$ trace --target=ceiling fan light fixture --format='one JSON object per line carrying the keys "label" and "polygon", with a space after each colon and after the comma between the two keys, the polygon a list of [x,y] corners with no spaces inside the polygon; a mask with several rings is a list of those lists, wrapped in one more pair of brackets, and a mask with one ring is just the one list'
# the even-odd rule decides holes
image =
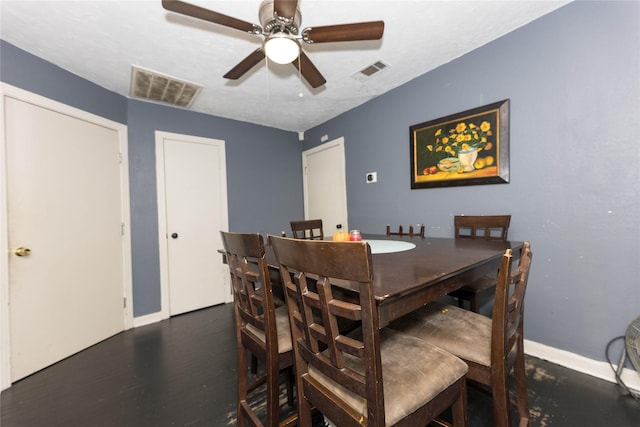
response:
{"label": "ceiling fan light fixture", "polygon": [[274,33],[267,37],[264,43],[264,50],[267,57],[272,61],[279,64],[288,64],[294,61],[300,55],[300,46],[297,40],[291,35],[284,33]]}
{"label": "ceiling fan light fixture", "polygon": [[259,7],[259,19],[261,26],[180,0],[171,1],[163,0],[162,5],[166,10],[248,33],[264,37],[262,45],[242,60],[222,77],[236,81],[265,59],[268,67],[269,62],[294,65],[298,70],[300,79],[304,78],[312,88],[317,88],[325,84],[326,80],[301,48],[301,39],[306,43],[323,43],[377,40],[382,38],[384,31],[384,21],[361,22],[305,28],[300,36],[301,13],[298,6],[300,0],[263,0]]}

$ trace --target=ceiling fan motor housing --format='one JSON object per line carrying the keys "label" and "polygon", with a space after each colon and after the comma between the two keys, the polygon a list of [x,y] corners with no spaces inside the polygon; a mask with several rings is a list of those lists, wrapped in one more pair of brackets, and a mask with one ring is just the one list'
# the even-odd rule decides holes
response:
{"label": "ceiling fan motor housing", "polygon": [[301,20],[301,14],[299,8],[296,8],[296,14],[292,17],[284,17],[278,16],[275,12],[273,0],[266,0],[261,3],[259,10],[259,20],[265,35],[271,34],[275,32],[283,32],[294,35],[297,35],[299,31]]}

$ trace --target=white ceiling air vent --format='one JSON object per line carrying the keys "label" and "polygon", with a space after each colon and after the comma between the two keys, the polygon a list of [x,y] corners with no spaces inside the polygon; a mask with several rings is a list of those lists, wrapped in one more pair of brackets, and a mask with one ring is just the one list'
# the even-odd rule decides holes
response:
{"label": "white ceiling air vent", "polygon": [[359,81],[363,81],[367,80],[386,68],[390,67],[390,65],[382,60],[378,60],[378,61],[353,74],[352,77]]}
{"label": "white ceiling air vent", "polygon": [[132,97],[151,100],[181,107],[190,108],[196,97],[200,92],[203,86],[139,67],[132,66],[130,93]]}

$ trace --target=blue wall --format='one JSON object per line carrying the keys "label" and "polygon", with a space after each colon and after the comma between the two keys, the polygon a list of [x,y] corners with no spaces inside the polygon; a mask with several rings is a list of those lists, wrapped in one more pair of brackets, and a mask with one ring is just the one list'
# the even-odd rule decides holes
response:
{"label": "blue wall", "polygon": [[127,102],[126,98],[119,95],[81,78],[59,67],[26,52],[0,39],[0,80],[6,83],[91,113],[121,123],[126,123]]}
{"label": "blue wall", "polygon": [[[143,102],[129,100],[90,83],[5,43],[1,44],[0,78],[5,82],[128,125],[130,166],[135,316],[139,316],[160,310],[154,136],[155,129],[227,140],[230,230],[277,233],[288,226],[288,219],[303,216],[301,161],[300,152],[319,144],[321,136],[345,137],[349,224],[366,232],[383,232],[385,223],[427,223],[429,236],[453,236],[452,215],[460,213],[473,214],[512,213],[511,239],[532,241],[534,260],[526,303],[525,338],[597,360],[604,360],[604,347],[611,338],[622,334],[632,319],[640,315],[640,283],[637,272],[640,261],[640,60],[640,2],[574,2],[520,29],[315,128],[306,131],[304,145],[299,144],[296,134]],[[409,126],[507,98],[511,99],[511,180],[510,184],[414,190],[409,190]],[[365,184],[365,172],[378,171],[378,184]],[[253,211],[252,207],[263,205],[271,211]]]}
{"label": "blue wall", "polygon": [[[453,236],[453,214],[513,214],[509,237],[514,240],[531,240],[534,258],[526,301],[525,338],[597,360],[604,360],[604,347],[610,339],[623,334],[630,321],[640,315],[640,223],[640,2],[575,2],[334,119],[305,132],[305,150],[319,144],[320,136],[345,137],[349,225],[368,233],[382,232],[386,224],[426,224],[430,236]],[[409,126],[497,101],[510,98],[510,184],[410,190]],[[365,184],[365,173],[378,171],[377,184]]]}
{"label": "blue wall", "polygon": [[164,131],[226,140],[229,229],[235,231],[279,234],[281,230],[289,230],[288,218],[303,218],[301,158],[301,146],[296,133],[289,132],[140,101],[130,100],[128,104],[129,149],[134,298],[136,316],[160,311],[160,290],[155,150],[155,130]]}
{"label": "blue wall", "polygon": [[0,79],[6,83],[127,125],[128,131],[132,252],[133,294],[134,313],[136,317],[160,311],[160,271],[159,262],[157,200],[155,166],[155,131],[159,130],[224,140],[227,159],[228,211],[230,230],[278,234],[289,227],[289,218],[303,218],[301,148],[297,133],[216,117],[161,105],[128,99],[98,86],[0,40]]}

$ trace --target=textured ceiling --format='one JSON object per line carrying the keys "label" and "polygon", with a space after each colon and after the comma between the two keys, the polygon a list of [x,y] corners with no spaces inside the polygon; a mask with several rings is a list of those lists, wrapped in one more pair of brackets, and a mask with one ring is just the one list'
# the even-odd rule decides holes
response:
{"label": "textured ceiling", "polygon": [[[221,77],[262,43],[261,37],[169,12],[162,8],[160,0],[116,1],[20,1],[1,0],[0,5],[0,35],[4,40],[112,91],[128,97],[132,64],[201,85],[203,89],[191,107],[193,111],[295,131],[307,130],[446,63],[562,6],[569,1],[485,0],[480,1],[332,0],[299,0],[303,27],[376,20],[385,20],[385,31],[381,41],[329,43],[302,47],[328,82],[323,86],[313,90],[300,79],[294,66],[261,63],[236,82]],[[260,0],[208,1],[195,0],[188,2],[257,24]],[[365,80],[352,78],[355,73],[381,59],[389,67]]]}

